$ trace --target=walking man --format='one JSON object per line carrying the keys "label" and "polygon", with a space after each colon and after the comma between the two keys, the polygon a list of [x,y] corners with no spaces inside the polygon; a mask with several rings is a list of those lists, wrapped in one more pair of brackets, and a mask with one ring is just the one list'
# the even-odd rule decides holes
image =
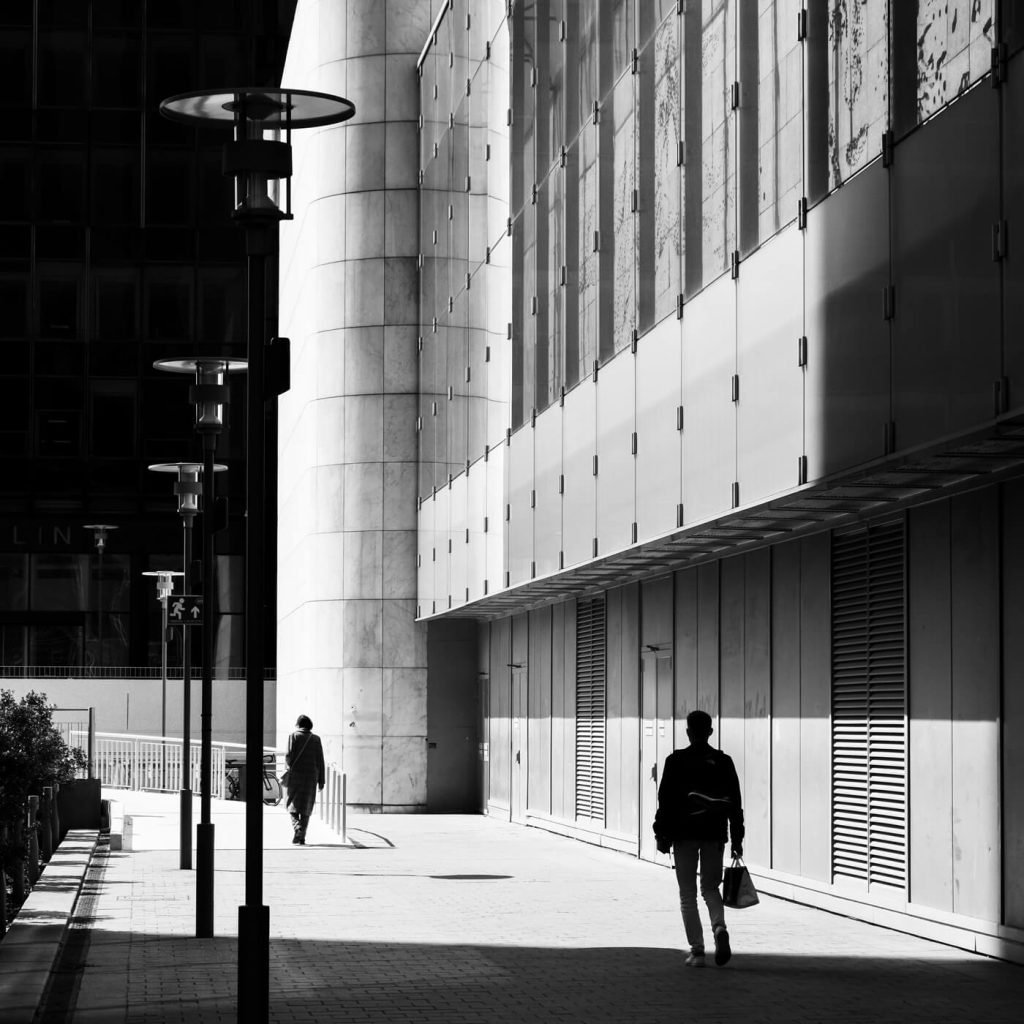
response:
{"label": "walking man", "polygon": [[730,960],[731,950],[720,889],[723,873],[723,856],[726,839],[730,837],[732,858],[742,857],[742,845],[745,833],[739,782],[732,759],[708,743],[713,730],[711,717],[698,709],[687,716],[688,747],[675,751],[666,758],[658,793],[658,807],[654,823],[658,851],[666,853],[673,849],[684,927],[690,951],[685,964],[694,967],[705,967],[705,942],[697,901],[697,875],[699,866],[701,894],[708,909],[715,945],[715,964],[721,967]]}

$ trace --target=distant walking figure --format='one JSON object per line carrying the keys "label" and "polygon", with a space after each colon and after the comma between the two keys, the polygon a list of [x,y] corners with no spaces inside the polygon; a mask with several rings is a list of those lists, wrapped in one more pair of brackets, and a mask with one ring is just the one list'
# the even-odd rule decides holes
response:
{"label": "distant walking figure", "polygon": [[745,833],[739,782],[732,759],[721,751],[711,747],[708,741],[713,731],[711,718],[705,711],[693,711],[687,717],[688,747],[675,751],[666,758],[658,793],[658,806],[653,827],[659,852],[666,853],[673,849],[683,923],[690,951],[685,964],[694,967],[705,967],[704,936],[697,903],[697,873],[699,864],[701,894],[707,907],[715,943],[715,963],[721,967],[731,958],[731,950],[720,889],[723,873],[723,856],[728,827],[733,858],[742,857],[742,845]]}
{"label": "distant walking figure", "polygon": [[312,721],[305,715],[300,715],[296,721],[297,730],[289,737],[288,748],[285,759],[287,770],[286,784],[287,798],[286,805],[292,819],[293,831],[293,844],[304,845],[308,823],[315,804],[317,789],[323,790],[325,782],[325,765],[321,739],[312,732]]}

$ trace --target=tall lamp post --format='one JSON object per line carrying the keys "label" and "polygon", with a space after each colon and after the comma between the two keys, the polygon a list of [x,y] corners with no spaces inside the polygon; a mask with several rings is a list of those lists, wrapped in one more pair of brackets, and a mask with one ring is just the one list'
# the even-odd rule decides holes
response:
{"label": "tall lamp post", "polygon": [[[233,140],[224,145],[223,171],[235,178],[234,220],[246,229],[248,313],[247,320],[248,391],[246,437],[246,598],[245,602],[246,656],[246,772],[249,780],[260,778],[263,766],[264,648],[264,590],[263,561],[265,545],[264,470],[266,401],[287,389],[287,345],[278,343],[270,347],[272,385],[267,387],[265,368],[267,352],[265,294],[266,257],[272,249],[277,222],[290,218],[291,130],[337,124],[354,116],[355,105],[341,97],[302,90],[249,87],[182,94],[163,101],[159,109],[168,118],[194,127],[214,123],[233,130]],[[269,908],[262,904],[262,787],[249,785],[246,795],[245,905],[239,908],[238,1021],[259,1024],[268,1020],[269,974]],[[271,192],[271,182],[285,181],[284,206],[279,206]]]}
{"label": "tall lamp post", "polygon": [[[144,571],[142,575],[156,578],[157,588],[157,598],[161,605],[161,739],[166,741],[167,674],[168,616],[167,601],[173,590],[174,577],[182,576],[183,572],[168,570]],[[166,744],[162,743],[161,748],[162,754],[161,789],[166,788]]]}
{"label": "tall lamp post", "polygon": [[[192,869],[192,837],[191,704],[191,629],[183,626],[182,649],[182,762],[179,795],[179,868],[186,871]],[[194,518],[199,513],[199,499],[202,494],[200,475],[203,469],[202,463],[184,462],[152,464],[148,467],[150,471],[175,474],[177,478],[173,489],[178,501],[178,511],[183,526],[183,594],[189,594],[191,581]],[[214,466],[214,473],[226,470],[226,466],[218,464]]]}
{"label": "tall lamp post", "polygon": [[196,831],[196,937],[212,937],[214,910],[214,828],[211,815],[212,736],[212,689],[214,642],[213,617],[215,589],[215,569],[214,546],[216,507],[214,480],[216,442],[223,429],[223,407],[229,400],[229,391],[224,379],[228,373],[245,371],[245,360],[203,356],[158,360],[153,365],[159,370],[194,375],[195,383],[190,389],[190,400],[196,407],[196,430],[202,438],[204,459],[202,471],[203,573],[204,597],[209,599],[206,604],[202,634],[201,742],[200,769],[200,821]]}
{"label": "tall lamp post", "polygon": [[98,555],[97,619],[98,664],[101,668],[105,664],[104,649],[104,636],[103,621],[104,617],[103,600],[103,578],[104,556],[108,533],[119,528],[113,524],[98,523],[96,524],[85,524],[85,528],[93,531],[94,544]]}

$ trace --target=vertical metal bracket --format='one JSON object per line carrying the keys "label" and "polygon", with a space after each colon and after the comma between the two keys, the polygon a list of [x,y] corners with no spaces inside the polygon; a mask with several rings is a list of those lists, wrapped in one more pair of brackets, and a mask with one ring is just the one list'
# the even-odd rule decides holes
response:
{"label": "vertical metal bracket", "polygon": [[733,250],[731,254],[730,265],[731,275],[732,279],[737,279],[739,275],[740,261],[740,255],[738,250]]}
{"label": "vertical metal bracket", "polygon": [[735,508],[739,507],[740,501],[740,497],[739,482],[735,480],[732,484],[732,507]]}
{"label": "vertical metal bracket", "polygon": [[808,466],[807,455],[801,455],[798,459],[798,485],[803,485],[807,483]]}
{"label": "vertical metal bracket", "polygon": [[807,336],[803,336],[798,339],[798,366],[802,367],[806,367],[808,358],[807,347]]}
{"label": "vertical metal bracket", "polygon": [[797,14],[797,40],[801,42],[805,41],[807,37],[807,10],[802,8]]}
{"label": "vertical metal bracket", "polygon": [[883,318],[888,321],[895,317],[895,286],[890,284],[883,287]]}
{"label": "vertical metal bracket", "polygon": [[1006,219],[1003,219],[992,225],[992,258],[993,262],[997,262],[1003,259],[1007,256],[1007,238],[1008,232]]}
{"label": "vertical metal bracket", "polygon": [[739,401],[740,391],[740,383],[738,374],[733,374],[731,381],[731,400],[735,403]]}
{"label": "vertical metal bracket", "polygon": [[894,147],[895,143],[894,132],[890,129],[883,133],[882,140],[882,163],[883,167],[890,167],[894,162]]}
{"label": "vertical metal bracket", "polygon": [[992,76],[991,83],[993,88],[999,88],[1007,79],[1007,68],[1008,48],[1006,43],[1000,43],[992,48],[991,55],[991,66]]}
{"label": "vertical metal bracket", "polygon": [[684,405],[678,405],[676,411],[676,427],[677,431],[682,432],[684,428]]}
{"label": "vertical metal bracket", "polygon": [[806,229],[808,204],[806,197],[801,197],[798,203],[798,229],[802,230]]}

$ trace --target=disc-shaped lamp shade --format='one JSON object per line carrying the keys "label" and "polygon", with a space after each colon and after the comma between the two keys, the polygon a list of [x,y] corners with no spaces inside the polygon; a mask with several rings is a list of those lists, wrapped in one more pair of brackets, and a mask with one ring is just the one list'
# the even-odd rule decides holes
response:
{"label": "disc-shaped lamp shade", "polygon": [[339,96],[311,91],[280,88],[240,87],[242,88],[206,90],[176,95],[161,102],[160,109],[162,114],[172,120],[191,125],[217,123],[229,128],[241,120],[258,122],[264,128],[304,128],[324,126],[343,122],[356,114],[353,102]]}
{"label": "disc-shaped lamp shade", "polygon": [[227,390],[224,380],[225,374],[247,371],[247,360],[221,357],[188,357],[163,359],[154,362],[154,368],[168,372],[194,375],[195,385],[190,392],[190,399],[196,406],[196,429],[201,433],[207,432],[218,433],[223,425],[223,406],[227,399]]}
{"label": "disc-shaped lamp shade", "polygon": [[[182,462],[153,464],[148,466],[149,471],[174,474],[178,477],[173,488],[178,498],[179,514],[191,517],[198,513],[199,509],[198,499],[202,492],[201,474],[204,468],[202,463],[186,461]],[[228,467],[223,464],[214,464],[213,469],[214,473],[225,471]]]}

